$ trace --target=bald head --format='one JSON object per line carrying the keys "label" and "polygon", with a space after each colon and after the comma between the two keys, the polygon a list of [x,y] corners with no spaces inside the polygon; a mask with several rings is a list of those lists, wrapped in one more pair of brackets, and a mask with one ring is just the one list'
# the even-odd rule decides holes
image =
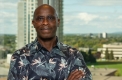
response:
{"label": "bald head", "polygon": [[48,40],[53,39],[56,37],[57,26],[58,27],[60,23],[60,19],[57,18],[57,15],[55,9],[51,6],[47,4],[44,4],[42,5],[37,8],[36,9],[34,13],[34,17],[32,21],[32,25],[33,23],[35,30],[36,28],[37,36],[40,40],[46,40],[44,39]]}
{"label": "bald head", "polygon": [[43,11],[47,9],[53,12],[58,19],[58,16],[56,10],[51,6],[47,4],[43,4],[36,8],[35,12],[34,10],[33,20],[35,18],[37,14],[41,11]]}

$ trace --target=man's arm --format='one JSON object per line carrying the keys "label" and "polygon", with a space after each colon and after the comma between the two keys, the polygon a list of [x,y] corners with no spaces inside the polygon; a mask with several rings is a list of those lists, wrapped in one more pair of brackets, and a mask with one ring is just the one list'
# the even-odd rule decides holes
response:
{"label": "man's arm", "polygon": [[78,80],[83,78],[84,74],[84,72],[80,70],[76,69],[75,71],[71,72],[67,80]]}
{"label": "man's arm", "polygon": [[26,76],[27,72],[26,67],[23,61],[24,61],[20,55],[20,51],[16,51],[12,56],[11,58],[9,71],[7,80],[22,80],[26,78]]}
{"label": "man's arm", "polygon": [[91,72],[90,71],[86,65],[86,64],[82,55],[79,51],[76,50],[76,51],[71,50],[74,52],[70,52],[74,54],[72,54],[73,56],[73,58],[71,64],[72,62],[70,70],[70,74],[67,80],[76,80],[74,79],[78,80],[76,79],[81,80],[92,80]]}

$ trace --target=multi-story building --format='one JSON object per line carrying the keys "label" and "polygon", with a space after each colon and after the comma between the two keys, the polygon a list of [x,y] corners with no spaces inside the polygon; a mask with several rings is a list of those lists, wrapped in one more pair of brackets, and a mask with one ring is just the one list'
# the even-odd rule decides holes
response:
{"label": "multi-story building", "polygon": [[36,33],[35,29],[32,24],[33,15],[34,11],[39,5],[44,4],[48,4],[52,6],[56,9],[59,14],[58,14],[60,19],[62,20],[60,21],[61,23],[57,31],[57,36],[58,36],[60,41],[62,41],[63,35],[63,20],[62,15],[63,17],[62,2],[63,4],[62,0],[20,0],[18,3],[18,28],[17,41],[16,39],[17,44],[16,48],[18,49],[22,47],[26,44],[30,43],[30,42],[34,41],[35,37],[36,37]]}
{"label": "multi-story building", "polygon": [[99,33],[98,36],[98,38],[102,38],[102,33]]}
{"label": "multi-story building", "polygon": [[107,33],[105,32],[103,32],[102,35],[103,38],[107,38]]}
{"label": "multi-story building", "polygon": [[114,58],[117,59],[122,59],[122,43],[114,43],[112,44],[103,44],[103,48],[98,48],[98,51],[102,51],[101,57],[104,58],[105,56],[105,52],[107,48],[110,54],[110,51],[113,51]]}
{"label": "multi-story building", "polygon": [[20,0],[18,3],[18,27],[17,42],[17,49],[22,47],[26,44],[31,43],[29,42],[33,41],[36,36],[35,30],[32,24],[33,13],[35,9],[38,5],[38,0]]}

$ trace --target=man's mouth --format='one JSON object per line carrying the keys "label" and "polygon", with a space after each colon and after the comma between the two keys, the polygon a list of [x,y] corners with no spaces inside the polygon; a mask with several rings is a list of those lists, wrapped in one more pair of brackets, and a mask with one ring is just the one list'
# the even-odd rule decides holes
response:
{"label": "man's mouth", "polygon": [[51,30],[51,28],[48,28],[47,27],[39,29],[43,32],[50,32]]}
{"label": "man's mouth", "polygon": [[40,30],[50,30],[48,27],[47,29],[43,28],[43,29]]}
{"label": "man's mouth", "polygon": [[52,29],[48,27],[45,27],[41,28],[41,30],[48,30]]}

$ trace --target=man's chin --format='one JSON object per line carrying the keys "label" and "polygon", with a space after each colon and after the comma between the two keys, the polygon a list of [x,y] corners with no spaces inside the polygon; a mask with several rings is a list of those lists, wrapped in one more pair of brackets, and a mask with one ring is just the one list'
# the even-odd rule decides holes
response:
{"label": "man's chin", "polygon": [[50,40],[51,40],[56,37],[54,36],[38,36],[38,38],[45,41]]}

